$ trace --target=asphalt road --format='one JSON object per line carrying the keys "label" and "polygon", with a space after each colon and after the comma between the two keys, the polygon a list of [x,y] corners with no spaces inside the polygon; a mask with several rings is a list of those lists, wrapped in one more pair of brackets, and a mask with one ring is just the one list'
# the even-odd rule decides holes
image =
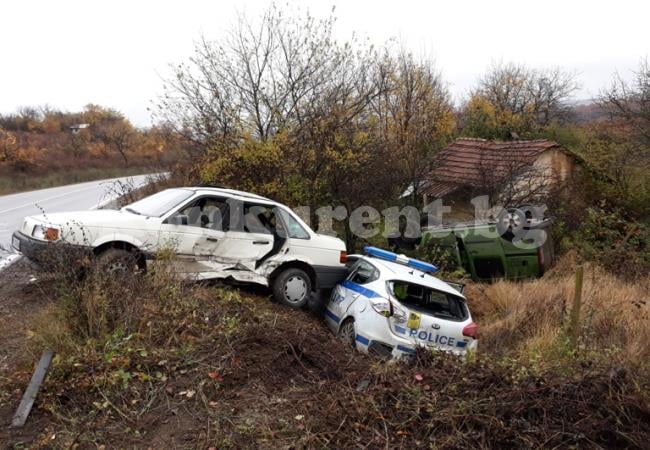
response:
{"label": "asphalt road", "polygon": [[151,175],[141,175],[137,176],[108,179],[20,193],[0,196],[0,270],[15,260],[16,256],[12,254],[11,245],[11,236],[14,231],[19,228],[24,217],[38,214],[42,212],[51,213],[85,210],[97,208],[115,198],[117,183],[121,182],[134,187],[144,184]]}

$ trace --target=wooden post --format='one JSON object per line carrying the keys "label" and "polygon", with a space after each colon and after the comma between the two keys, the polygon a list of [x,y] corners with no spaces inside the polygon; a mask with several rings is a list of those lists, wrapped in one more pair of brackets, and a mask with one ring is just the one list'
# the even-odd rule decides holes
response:
{"label": "wooden post", "polygon": [[44,380],[53,357],[53,351],[45,351],[42,355],[34,373],[17,409],[13,417],[12,422],[12,427],[22,427],[25,423],[30,412],[41,385]]}
{"label": "wooden post", "polygon": [[569,335],[571,344],[574,348],[576,347],[580,329],[579,324],[580,318],[581,302],[583,282],[583,274],[584,270],[582,265],[580,265],[576,268],[575,283],[575,290],[572,308],[570,316],[569,331]]}

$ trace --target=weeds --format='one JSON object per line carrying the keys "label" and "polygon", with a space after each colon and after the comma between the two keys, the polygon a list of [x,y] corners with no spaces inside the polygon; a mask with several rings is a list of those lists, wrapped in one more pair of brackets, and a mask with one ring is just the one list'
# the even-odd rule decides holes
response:
{"label": "weeds", "polygon": [[566,334],[574,287],[575,258],[569,254],[545,278],[523,283],[500,281],[487,285],[470,285],[467,292],[473,317],[482,325],[481,351],[494,355],[520,357],[547,365],[562,365],[578,358],[583,360],[606,359],[626,367],[649,370],[650,350],[647,343],[650,338],[650,304],[647,299],[650,288],[650,277],[641,278],[636,281],[623,281],[596,266],[588,265],[585,271],[582,312],[579,324],[579,338],[577,347],[572,347]]}
{"label": "weeds", "polygon": [[[588,337],[587,326],[598,332],[612,327],[612,339],[600,358],[575,358],[562,344],[564,305],[572,288],[571,277],[558,272],[552,279],[520,284],[498,282],[470,295],[484,331],[479,353],[463,362],[450,355],[419,351],[411,362],[386,362],[352,351],[325,329],[320,318],[271,303],[267,298],[236,290],[177,280],[162,264],[152,271],[119,278],[91,272],[82,280],[65,276],[55,277],[60,299],[42,315],[32,345],[57,350],[52,369],[31,420],[47,422],[28,442],[32,448],[94,447],[109,444],[117,447],[188,448],[342,448],[577,447],[643,447],[650,437],[649,378],[631,363],[647,356],[645,346],[633,351],[631,343],[644,340],[643,322],[616,305],[640,294],[640,286],[630,285],[613,299],[614,279],[586,277],[582,345],[590,345],[587,338],[603,343],[603,337]],[[17,376],[4,387],[12,393],[26,381]],[[595,352],[579,347],[578,353],[593,356]]]}

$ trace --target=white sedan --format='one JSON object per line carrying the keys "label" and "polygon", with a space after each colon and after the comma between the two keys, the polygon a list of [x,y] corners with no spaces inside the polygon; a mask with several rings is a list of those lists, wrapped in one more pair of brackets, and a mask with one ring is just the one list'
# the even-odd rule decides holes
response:
{"label": "white sedan", "polygon": [[293,307],[301,307],[306,304],[312,292],[318,289],[332,288],[347,273],[345,265],[345,244],[340,239],[316,233],[286,206],[254,194],[228,189],[205,187],[185,187],[165,190],[116,210],[100,210],[50,214],[26,217],[21,228],[13,234],[12,247],[36,262],[41,262],[45,249],[58,243],[91,253],[98,265],[109,270],[143,270],[155,261],[154,255],[161,250],[171,249],[177,256],[173,262],[175,269],[186,276],[199,279],[221,278],[270,286],[277,299]]}
{"label": "white sedan", "polygon": [[365,247],[365,255],[348,256],[356,259],[350,269],[349,276],[334,289],[325,310],[325,318],[329,327],[358,350],[377,353],[384,356],[398,357],[413,354],[418,346],[432,347],[462,355],[478,346],[478,326],[473,322],[463,294],[453,286],[431,275],[437,270],[433,265],[374,247]]}

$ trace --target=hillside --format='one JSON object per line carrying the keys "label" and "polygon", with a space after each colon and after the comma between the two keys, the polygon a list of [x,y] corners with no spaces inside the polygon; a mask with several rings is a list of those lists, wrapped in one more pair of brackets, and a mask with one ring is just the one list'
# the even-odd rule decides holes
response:
{"label": "hillside", "polygon": [[[3,328],[14,323],[23,305],[22,327],[1,345],[11,350],[0,375],[0,418],[7,425],[31,373],[31,364],[45,347],[56,348],[57,355],[26,429],[0,431],[2,446],[28,446],[32,448],[160,447],[173,448],[364,448],[463,447],[514,447],[565,446],[643,448],[650,437],[647,313],[632,301],[647,289],[647,284],[630,285],[628,291],[613,295],[611,278],[593,278],[586,289],[587,312],[579,348],[571,349],[563,339],[561,316],[573,280],[556,274],[540,281],[517,284],[517,292],[530,294],[526,302],[520,293],[510,297],[516,284],[503,282],[493,286],[469,285],[470,304],[483,330],[479,353],[465,362],[443,354],[420,353],[413,361],[389,362],[350,350],[326,329],[321,319],[309,311],[295,311],[271,302],[266,292],[181,283],[162,273],[148,274],[147,278],[117,282],[101,278],[69,290],[58,274],[30,282],[22,267],[3,274],[2,298],[21,298],[10,307],[17,315],[3,317]],[[598,337],[604,329],[609,330],[610,342]]]}

